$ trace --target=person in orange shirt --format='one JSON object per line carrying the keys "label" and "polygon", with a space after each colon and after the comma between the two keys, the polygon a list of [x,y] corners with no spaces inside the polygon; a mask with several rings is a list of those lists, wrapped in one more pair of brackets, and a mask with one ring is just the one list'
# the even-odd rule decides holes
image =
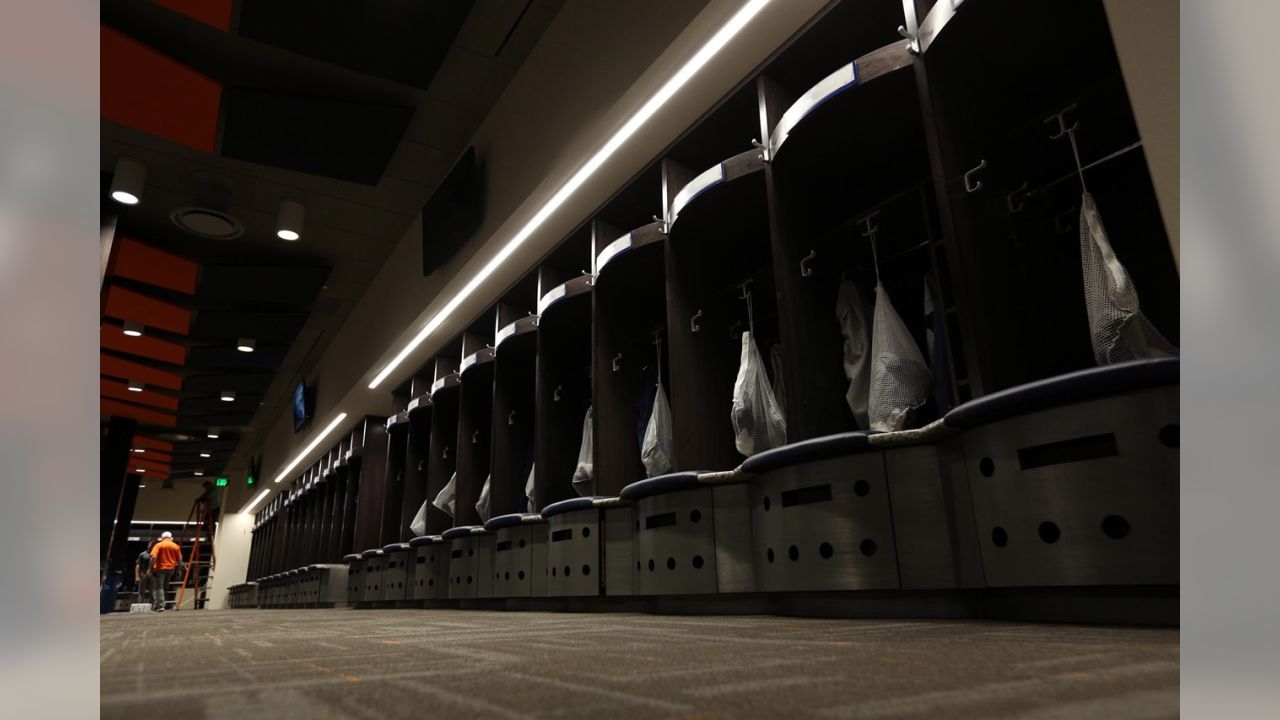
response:
{"label": "person in orange shirt", "polygon": [[166,592],[172,573],[180,561],[181,553],[179,546],[173,542],[171,533],[167,531],[162,533],[160,541],[152,548],[150,572],[153,584],[154,599],[153,604],[153,611],[162,612],[166,609]]}

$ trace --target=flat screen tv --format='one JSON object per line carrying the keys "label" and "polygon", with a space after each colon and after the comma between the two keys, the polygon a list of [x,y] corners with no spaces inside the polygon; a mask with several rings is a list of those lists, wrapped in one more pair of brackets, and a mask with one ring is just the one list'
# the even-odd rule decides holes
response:
{"label": "flat screen tv", "polygon": [[294,431],[299,433],[311,418],[313,413],[313,398],[304,381],[299,381],[294,390],[293,397]]}

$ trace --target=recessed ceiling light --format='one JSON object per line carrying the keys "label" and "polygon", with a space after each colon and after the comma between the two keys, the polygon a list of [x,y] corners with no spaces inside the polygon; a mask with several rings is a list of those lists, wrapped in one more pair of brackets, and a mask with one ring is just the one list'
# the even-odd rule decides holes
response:
{"label": "recessed ceiling light", "polygon": [[196,476],[203,476],[203,472],[201,471],[195,471],[194,474]]}
{"label": "recessed ceiling light", "polygon": [[139,453],[137,454],[146,453],[145,449],[139,448],[135,448],[131,450],[134,453]]}
{"label": "recessed ceiling light", "polygon": [[219,431],[216,429],[210,429],[207,433],[207,438],[212,439],[219,439]]}
{"label": "recessed ceiling light", "polygon": [[124,322],[122,331],[125,336],[138,337],[142,335],[144,329],[142,325],[138,323],[130,322]]}
{"label": "recessed ceiling light", "polygon": [[305,212],[304,206],[298,200],[286,199],[281,201],[278,214],[277,231],[277,236],[281,239],[288,241],[297,241],[301,236]]}
{"label": "recessed ceiling light", "polygon": [[146,175],[146,168],[136,160],[121,157],[116,164],[110,189],[110,197],[117,202],[126,205],[135,205],[139,203],[145,183]]}
{"label": "recessed ceiling light", "polygon": [[129,381],[127,389],[133,392],[142,392],[145,388],[144,384],[139,382],[133,381]]}
{"label": "recessed ceiling light", "polygon": [[237,342],[237,350],[241,352],[248,353],[254,352],[256,345],[255,340],[250,338],[240,338]]}
{"label": "recessed ceiling light", "polygon": [[145,473],[145,468],[135,468],[135,472],[139,474]]}
{"label": "recessed ceiling light", "polygon": [[138,486],[139,489],[145,489],[147,486],[145,484],[141,484],[141,482]]}
{"label": "recessed ceiling light", "polygon": [[235,399],[235,391],[225,390],[220,393],[220,399],[225,402],[233,402]]}
{"label": "recessed ceiling light", "polygon": [[203,458],[207,458],[211,457],[210,453],[203,453],[203,452],[198,455]]}

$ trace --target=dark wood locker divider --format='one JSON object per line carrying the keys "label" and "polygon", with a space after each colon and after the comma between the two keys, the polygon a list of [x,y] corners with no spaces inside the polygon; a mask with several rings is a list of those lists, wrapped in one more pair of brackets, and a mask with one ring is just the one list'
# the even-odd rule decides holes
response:
{"label": "dark wood locker divider", "polygon": [[335,445],[328,454],[327,471],[323,477],[320,528],[320,539],[317,550],[318,562],[331,563],[336,562],[339,558],[335,557],[335,542],[336,532],[335,528],[337,503],[336,497],[338,480],[338,466],[342,459],[341,445]]}
{"label": "dark wood locker divider", "polygon": [[537,272],[527,275],[502,297],[496,308],[495,358],[493,364],[493,405],[491,423],[490,463],[492,516],[528,511],[525,488],[533,462],[537,344]]}
{"label": "dark wood locker divider", "polygon": [[595,288],[592,294],[592,352],[595,493],[616,497],[624,487],[647,476],[640,457],[643,434],[653,406],[660,362],[663,387],[669,389],[665,278],[665,223],[659,218],[662,208],[660,168],[656,165],[642,173],[598,213],[593,225],[593,245]]}
{"label": "dark wood locker divider", "polygon": [[592,280],[590,269],[592,265],[590,227],[584,226],[571,234],[538,268],[539,287],[535,409],[535,499],[538,509],[557,501],[577,496],[572,484],[581,442],[585,414],[591,404],[591,300]]}
{"label": "dark wood locker divider", "polygon": [[363,450],[364,424],[360,423],[348,434],[347,444],[346,463],[343,474],[342,519],[339,529],[339,547],[336,556],[340,558],[356,552],[355,532],[359,511],[360,466],[362,461]]}
{"label": "dark wood locker divider", "polygon": [[381,546],[383,514],[386,490],[386,457],[388,449],[386,425],[386,418],[369,416],[363,419],[362,449],[361,460],[356,470],[358,477],[358,504],[355,528],[354,546],[357,552]]}
{"label": "dark wood locker divider", "polygon": [[411,397],[412,378],[392,391],[393,413],[387,420],[385,426],[387,432],[386,485],[383,501],[380,540],[380,546],[401,541],[408,532],[402,520],[406,490],[405,479],[405,467],[410,425],[407,407]]}
{"label": "dark wood locker divider", "polygon": [[462,336],[462,360],[460,364],[459,416],[458,425],[457,499],[455,513],[455,526],[484,524],[476,506],[490,470],[490,438],[492,426],[494,370],[493,366],[494,354],[493,342],[496,311],[490,308]]}
{"label": "dark wood locker divider", "polygon": [[1094,365],[1082,287],[1078,219],[1082,197],[1068,128],[1073,128],[1086,181],[1109,232],[1115,253],[1129,271],[1149,319],[1176,345],[1178,325],[1178,276],[1148,172],[1101,0],[1032,4],[1008,0],[991,0],[952,7],[940,2],[918,21],[926,26],[926,53],[916,64],[932,151],[934,185],[953,272],[962,309],[959,325],[972,336],[972,396],[987,394],[1010,386]]}
{"label": "dark wood locker divider", "polygon": [[[735,467],[744,458],[736,450],[730,416],[733,391],[741,353],[743,332],[748,329],[750,307],[756,341],[771,380],[775,374],[769,363],[771,348],[778,340],[776,301],[772,269],[763,148],[752,148],[751,138],[760,135],[755,85],[744,87],[681,140],[662,163],[664,212],[668,233],[665,264],[670,372],[669,396],[673,417],[674,447],[673,470],[720,470]],[[679,158],[705,156],[705,147],[726,145],[725,138],[707,134],[723,132],[734,127],[736,154],[723,155],[706,166],[687,166]]]}
{"label": "dark wood locker divider", "polygon": [[[432,503],[453,476],[456,466],[457,454],[459,399],[458,355],[462,349],[459,343],[453,343],[429,364],[432,383],[430,387],[432,419],[428,443],[426,498]],[[454,526],[454,519],[433,504],[429,504],[427,514],[427,534],[436,535]]]}
{"label": "dark wood locker divider", "polygon": [[[779,289],[780,327],[783,342],[786,410],[789,442],[860,428],[845,399],[849,384],[842,365],[844,343],[835,306],[845,280],[854,284],[871,320],[877,282],[884,288],[930,366],[924,306],[927,285],[935,305],[955,309],[955,302],[940,296],[937,279],[946,267],[935,259],[942,253],[930,180],[930,165],[908,41],[899,39],[894,29],[903,23],[901,2],[856,6],[846,2],[821,19],[811,31],[778,56],[758,79],[761,121],[769,137],[770,161],[765,171],[769,191],[775,274]],[[937,400],[916,413],[911,422],[918,427],[954,404],[952,363],[946,360],[935,367]],[[949,337],[934,338],[939,358],[948,358]]]}
{"label": "dark wood locker divider", "polygon": [[427,465],[432,421],[432,404],[430,394],[430,387],[433,380],[429,375],[415,374],[410,382],[408,402],[406,408],[408,418],[404,465],[403,497],[400,524],[403,531],[402,540],[411,540],[414,534],[411,526],[423,504],[429,500],[428,491]]}

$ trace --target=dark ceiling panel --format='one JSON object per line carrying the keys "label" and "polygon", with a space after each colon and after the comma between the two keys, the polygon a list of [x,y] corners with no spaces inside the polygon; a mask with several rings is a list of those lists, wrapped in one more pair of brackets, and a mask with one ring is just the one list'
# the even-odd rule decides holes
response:
{"label": "dark ceiling panel", "polygon": [[242,0],[239,25],[241,35],[305,55],[404,84],[426,89],[435,75],[456,35],[474,4],[474,0],[405,1],[397,0]]}
{"label": "dark ceiling panel", "polygon": [[223,402],[218,396],[185,398],[180,403],[180,413],[186,418],[199,415],[217,413],[240,413],[247,412],[251,413],[257,409],[261,396],[237,393],[235,401],[230,402]]}
{"label": "dark ceiling panel", "polygon": [[137,130],[211,154],[214,150],[222,88],[220,84],[163,54],[117,31],[102,26],[100,42],[100,111],[103,118]]}
{"label": "dark ceiling panel", "polygon": [[176,412],[179,406],[179,397],[156,392],[152,390],[132,391],[128,389],[127,383],[107,378],[100,378],[100,392],[101,396],[134,403],[164,410]]}
{"label": "dark ceiling panel", "polygon": [[233,0],[150,0],[156,4],[162,6],[223,31],[229,30],[231,21]]}
{"label": "dark ceiling panel", "polygon": [[[306,307],[311,304],[330,273],[330,268],[308,268],[220,265],[205,265],[198,294],[202,300],[236,301],[250,303],[269,303],[286,306]],[[243,337],[238,330],[233,337]]]}
{"label": "dark ceiling panel", "polygon": [[414,107],[353,102],[296,95],[241,87],[227,88],[221,151],[225,157],[369,185],[378,185],[414,113]]}
{"label": "dark ceiling panel", "polygon": [[215,393],[222,390],[230,390],[258,394],[263,393],[270,384],[273,378],[273,374],[261,373],[246,373],[242,374],[223,374],[191,375],[187,376],[184,382],[184,386],[188,392],[197,393],[207,392]]}
{"label": "dark ceiling panel", "polygon": [[301,312],[289,313],[224,312],[220,311],[202,310],[195,317],[191,331],[193,336],[203,338],[215,338],[250,337],[260,342],[291,343],[305,323],[307,315]]}
{"label": "dark ceiling panel", "polygon": [[114,416],[131,418],[146,423],[171,427],[176,425],[176,417],[167,413],[142,407],[125,402],[104,397],[100,399],[100,414],[106,416]]}
{"label": "dark ceiling panel", "polygon": [[188,367],[203,369],[218,369],[273,370],[280,366],[286,351],[285,347],[272,347],[266,348],[259,346],[255,352],[249,353],[240,352],[235,347],[217,346],[215,347],[194,347],[189,350]]}
{"label": "dark ceiling panel", "polygon": [[149,450],[153,449],[169,453],[173,452],[174,445],[170,442],[144,436],[135,436],[132,443],[133,448],[144,448]]}
{"label": "dark ceiling panel", "polygon": [[195,414],[188,415],[188,411],[184,407],[182,411],[184,415],[183,419],[184,425],[192,427],[242,427],[248,425],[253,418],[253,412],[233,412],[203,415]]}

